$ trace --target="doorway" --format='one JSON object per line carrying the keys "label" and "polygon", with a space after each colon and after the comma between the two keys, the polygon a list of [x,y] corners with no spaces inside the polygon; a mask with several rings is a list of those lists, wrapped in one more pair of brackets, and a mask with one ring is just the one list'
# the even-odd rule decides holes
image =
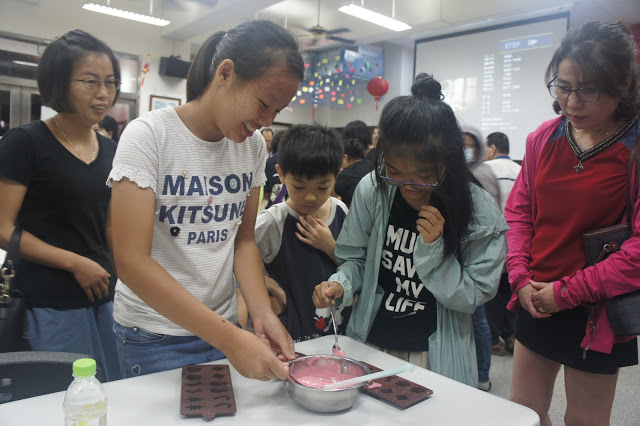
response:
{"label": "doorway", "polygon": [[30,81],[5,81],[8,80],[20,80],[18,79],[8,79],[0,78],[0,137],[4,135],[9,129],[40,119],[42,112],[42,105],[37,87]]}

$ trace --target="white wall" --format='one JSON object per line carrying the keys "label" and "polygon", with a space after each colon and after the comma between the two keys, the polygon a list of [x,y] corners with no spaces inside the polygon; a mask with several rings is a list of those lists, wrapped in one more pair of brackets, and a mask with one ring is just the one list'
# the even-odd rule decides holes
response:
{"label": "white wall", "polygon": [[190,56],[189,42],[178,42],[164,38],[159,27],[99,14],[81,9],[82,2],[77,2],[77,10],[60,10],[55,1],[26,2],[22,1],[0,0],[0,29],[5,32],[51,40],[57,36],[74,29],[81,29],[90,33],[105,42],[115,51],[140,56],[141,68],[147,61],[147,53],[151,53],[150,70],[146,75],[144,86],[139,89],[139,114],[149,111],[149,99],[151,94],[178,98],[185,102],[186,80],[169,77],[162,77],[158,75],[159,63],[161,56],[179,55],[187,61]]}

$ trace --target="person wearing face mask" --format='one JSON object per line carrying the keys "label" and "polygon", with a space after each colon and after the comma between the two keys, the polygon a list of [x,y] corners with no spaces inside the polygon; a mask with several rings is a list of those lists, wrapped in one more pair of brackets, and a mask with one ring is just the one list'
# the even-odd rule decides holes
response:
{"label": "person wearing face mask", "polygon": [[565,425],[609,425],[620,367],[638,365],[638,343],[635,336],[621,336],[614,333],[606,312],[605,300],[640,289],[640,198],[633,199],[632,236],[621,245],[619,250],[595,265],[588,266],[583,237],[583,233],[614,225],[626,220],[627,199],[638,185],[638,170],[628,171],[631,148],[640,143],[638,68],[631,31],[621,23],[589,22],[566,33],[548,65],[545,77],[555,112],[562,115],[542,124],[528,136],[522,168],[506,204],[505,215],[509,224],[507,268],[513,293],[508,308],[517,311],[511,395],[511,400],[534,409],[539,415],[542,426],[551,426],[548,410],[551,404],[556,379],[563,366],[566,400]]}
{"label": "person wearing face mask", "polygon": [[[500,206],[500,192],[497,178],[491,167],[484,163],[485,153],[482,134],[479,130],[472,126],[465,125],[461,126],[464,143],[464,149],[465,159],[470,170],[474,177],[480,184],[492,197],[498,206]],[[489,374],[491,363],[491,331],[487,318],[485,305],[480,305],[473,314],[473,318],[474,331],[476,339],[476,347],[478,363],[479,382],[478,386],[480,390],[489,391],[491,388],[491,382],[489,379]]]}
{"label": "person wearing face mask", "polygon": [[115,142],[92,130],[114,104],[119,94],[120,82],[119,62],[111,49],[103,42],[81,30],[72,30],[57,38],[45,50],[37,68],[37,82],[43,103],[57,112],[53,117],[10,130],[3,138],[0,148],[0,246],[5,250],[14,231],[21,232],[18,263],[13,285],[23,293],[27,305],[26,326],[28,344],[32,350],[83,353],[96,359],[104,368],[107,380],[115,380],[121,377],[113,332],[113,301],[116,276],[108,246],[109,236],[108,208],[112,192],[105,184],[116,149]]}
{"label": "person wearing face mask", "polygon": [[[304,76],[304,63],[295,37],[279,25],[263,20],[246,22],[226,32],[218,32],[205,41],[194,59],[187,77],[187,102],[181,106],[154,110],[131,122],[122,134],[109,179],[113,189],[111,216],[113,227],[113,249],[119,279],[116,290],[114,316],[121,364],[127,377],[212,361],[226,356],[241,375],[261,380],[286,379],[288,372],[287,360],[295,359],[293,341],[271,308],[264,278],[262,261],[254,237],[260,189],[265,183],[266,144],[257,129],[269,126],[280,111],[288,106]],[[255,334],[239,329],[234,276],[246,303]]]}
{"label": "person wearing face mask", "polygon": [[313,300],[316,307],[323,308],[334,302],[339,307],[352,305],[355,296],[360,295],[347,325],[347,335],[378,348],[394,356],[471,386],[479,386],[471,312],[495,295],[506,252],[506,224],[498,207],[487,193],[473,179],[464,160],[462,133],[451,107],[443,101],[440,82],[421,72],[415,79],[411,96],[400,96],[388,102],[381,113],[374,171],[362,179],[356,188],[348,214],[335,246],[335,257],[341,263],[336,272],[314,289]]}
{"label": "person wearing face mask", "polygon": [[501,206],[500,191],[497,178],[491,167],[484,163],[485,157],[485,147],[483,141],[482,133],[475,127],[467,125],[461,125],[464,143],[464,151],[465,159],[469,168],[473,175],[484,189],[490,194],[498,206]]}

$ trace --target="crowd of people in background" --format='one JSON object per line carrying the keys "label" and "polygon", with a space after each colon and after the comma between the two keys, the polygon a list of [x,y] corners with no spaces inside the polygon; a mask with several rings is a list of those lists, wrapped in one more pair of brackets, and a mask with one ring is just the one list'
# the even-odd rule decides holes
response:
{"label": "crowd of people in background", "polygon": [[550,61],[545,77],[557,117],[530,133],[522,166],[510,158],[510,139],[498,130],[484,137],[478,128],[460,122],[444,98],[440,82],[426,73],[417,74],[409,94],[386,101],[378,123],[350,122],[338,131],[319,124],[296,124],[281,130],[271,127],[277,114],[289,104],[304,77],[304,64],[295,36],[270,21],[254,20],[215,34],[203,43],[188,73],[186,104],[152,111],[123,126],[107,114],[119,95],[121,69],[108,45],[80,29],[63,34],[47,47],[38,66],[38,84],[43,102],[57,114],[5,132],[0,146],[0,247],[6,249],[13,234],[21,234],[19,271],[14,283],[27,300],[26,334],[30,349],[84,353],[98,360],[109,381],[226,358],[241,375],[261,380],[285,379],[298,342],[338,331],[401,359],[485,391],[491,390],[491,355],[514,354],[511,399],[536,411],[545,426],[558,372],[563,365],[567,396],[566,425],[609,424],[619,368],[639,363],[636,337],[614,335],[603,307],[605,299],[640,289],[638,209],[630,216],[634,234],[613,256],[588,267],[581,234],[621,222],[625,216],[627,189],[630,151],[640,137],[638,71],[632,38],[624,24],[593,22],[568,31]]}

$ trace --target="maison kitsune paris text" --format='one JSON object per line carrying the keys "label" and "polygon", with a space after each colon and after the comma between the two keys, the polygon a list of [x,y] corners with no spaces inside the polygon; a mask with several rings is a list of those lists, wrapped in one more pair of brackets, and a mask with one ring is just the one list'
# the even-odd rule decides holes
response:
{"label": "maison kitsune paris text", "polygon": [[[216,199],[225,194],[246,194],[250,191],[254,173],[242,173],[241,175],[231,174],[224,176],[203,176],[165,175],[161,195],[164,200],[171,200],[167,197],[176,197],[176,204],[171,204],[166,202],[161,205],[158,212],[158,220],[162,223],[179,226],[189,224],[194,225],[216,223],[231,222],[227,228],[241,219],[246,203],[246,196],[242,196],[241,200],[236,202],[216,203]],[[208,231],[188,232],[188,244],[213,243],[226,240],[229,230],[218,227]]]}

